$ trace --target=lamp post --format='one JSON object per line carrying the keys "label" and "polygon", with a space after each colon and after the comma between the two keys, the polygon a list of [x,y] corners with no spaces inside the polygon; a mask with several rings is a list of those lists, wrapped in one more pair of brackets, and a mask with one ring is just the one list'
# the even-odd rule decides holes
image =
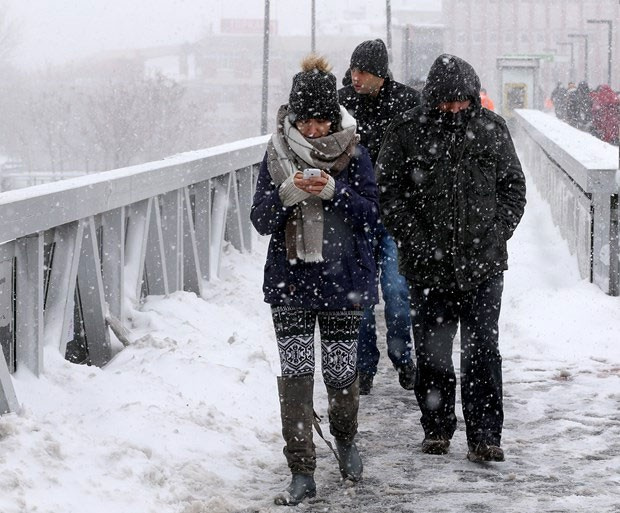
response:
{"label": "lamp post", "polygon": [[315,0],[311,0],[311,52],[314,53],[316,52],[316,4]]}
{"label": "lamp post", "polygon": [[570,67],[569,78],[570,81],[574,81],[575,79],[574,55],[574,43],[572,42],[557,42],[558,46],[563,46],[570,45],[571,49]]}
{"label": "lamp post", "polygon": [[577,38],[583,38],[584,40],[584,69],[585,79],[587,83],[588,81],[588,45],[588,35],[586,34],[579,34],[576,33],[572,34],[568,34],[568,37]]}
{"label": "lamp post", "polygon": [[586,23],[597,24],[602,23],[607,24],[608,32],[608,46],[607,50],[608,58],[608,85],[611,86],[612,76],[612,30],[613,24],[612,20],[602,19],[589,19]]}
{"label": "lamp post", "polygon": [[261,134],[267,134],[267,117],[268,95],[269,56],[269,41],[270,19],[270,0],[265,0],[264,23],[263,55],[262,89],[261,121]]}
{"label": "lamp post", "polygon": [[391,0],[386,0],[386,40],[387,38],[386,44],[388,52],[389,61],[391,62],[392,58],[392,41],[391,18]]}

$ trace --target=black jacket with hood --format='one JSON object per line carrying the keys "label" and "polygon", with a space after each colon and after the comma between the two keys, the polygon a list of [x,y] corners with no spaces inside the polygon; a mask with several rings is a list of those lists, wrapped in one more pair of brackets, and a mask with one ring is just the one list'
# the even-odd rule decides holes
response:
{"label": "black jacket with hood", "polygon": [[[406,112],[391,124],[378,158],[376,170],[380,192],[381,213],[384,224],[398,243],[400,272],[415,284],[424,286],[457,287],[461,290],[471,290],[493,275],[507,269],[507,253],[506,244],[520,220],[525,206],[525,179],[504,119],[480,105],[480,80],[471,65],[456,56],[443,54],[432,65],[423,93],[423,104]],[[470,106],[457,114],[441,113],[437,107],[442,101],[471,100]]]}
{"label": "black jacket with hood", "polygon": [[376,161],[386,131],[391,121],[400,114],[420,104],[420,96],[418,91],[398,82],[394,81],[388,76],[376,97],[366,94],[358,94],[350,83],[338,91],[339,101],[351,114],[357,121],[360,143],[368,149],[373,165]]}

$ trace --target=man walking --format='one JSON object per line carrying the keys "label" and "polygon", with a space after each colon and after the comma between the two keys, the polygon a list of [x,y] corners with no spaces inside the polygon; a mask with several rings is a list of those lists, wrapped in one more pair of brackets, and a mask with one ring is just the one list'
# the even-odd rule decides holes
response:
{"label": "man walking", "polygon": [[445,54],[437,58],[430,70],[423,93],[424,105],[404,114],[391,125],[376,164],[383,221],[399,245],[400,272],[408,279],[411,296],[412,320],[418,371],[415,392],[422,413],[421,422],[425,435],[421,451],[430,454],[446,454],[456,428],[455,403],[456,379],[452,358],[453,341],[460,323],[461,337],[461,396],[469,451],[468,458],[473,461],[504,461],[504,453],[500,446],[503,421],[502,371],[498,340],[498,324],[503,286],[503,273],[507,268],[507,242],[520,220],[525,206],[525,179],[504,119],[480,105],[480,80],[471,65],[456,56]]}
{"label": "man walking", "polygon": [[[388,69],[388,55],[386,47],[381,38],[362,42],[357,46],[351,57],[349,70],[351,83],[339,90],[339,102],[356,118],[361,144],[367,147],[374,165],[387,128],[395,117],[419,104],[419,92],[391,79]],[[415,367],[411,355],[412,351],[409,297],[407,282],[398,272],[396,245],[381,223],[375,235],[377,259],[380,271],[380,281],[385,307],[388,355],[398,373],[401,386],[408,390],[414,389]],[[365,309],[358,341],[358,368],[360,379],[360,394],[367,395],[371,390],[379,359],[374,307]]]}

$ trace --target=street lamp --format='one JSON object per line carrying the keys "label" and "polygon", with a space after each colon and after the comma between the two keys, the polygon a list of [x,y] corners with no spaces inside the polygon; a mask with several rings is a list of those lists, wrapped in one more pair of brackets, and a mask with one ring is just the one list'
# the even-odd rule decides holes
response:
{"label": "street lamp", "polygon": [[596,24],[600,23],[604,23],[608,25],[608,84],[611,88],[612,74],[612,28],[613,24],[612,20],[602,19],[590,19],[586,21],[589,23]]}
{"label": "street lamp", "polygon": [[311,0],[311,52],[314,53],[316,52],[316,5],[315,0]]}
{"label": "street lamp", "polygon": [[270,0],[265,0],[264,23],[263,55],[262,89],[261,121],[261,134],[267,134],[267,116],[268,94],[269,57],[269,40],[270,18]]}
{"label": "street lamp", "polygon": [[574,81],[575,79],[574,55],[574,43],[572,42],[557,42],[558,45],[563,46],[570,45],[571,49],[570,71],[569,76],[570,81]]}
{"label": "street lamp", "polygon": [[392,29],[391,24],[392,26],[391,19],[391,0],[386,0],[386,40],[389,60],[391,63],[392,57]]}
{"label": "street lamp", "polygon": [[585,81],[588,82],[588,35],[586,34],[579,34],[573,33],[575,34],[568,34],[568,37],[572,37],[574,38],[578,37],[584,39],[584,67]]}

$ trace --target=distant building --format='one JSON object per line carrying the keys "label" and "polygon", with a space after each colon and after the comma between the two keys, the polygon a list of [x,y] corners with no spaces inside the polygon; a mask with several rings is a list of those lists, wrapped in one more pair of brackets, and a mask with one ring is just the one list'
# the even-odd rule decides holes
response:
{"label": "distant building", "polygon": [[[567,34],[586,34],[588,38],[588,82],[592,87],[607,82],[607,49],[608,33],[606,25],[586,23],[588,19],[603,19],[614,20],[614,39],[612,46],[616,63],[620,52],[616,27],[620,16],[620,2],[608,0],[443,0],[442,18],[445,25],[443,45],[446,51],[461,56],[473,64],[492,99],[500,95],[496,65],[498,57],[541,55],[541,86],[548,95],[558,80],[566,84],[571,79],[578,81],[585,79],[585,38],[580,37],[570,38]],[[612,71],[612,87],[617,90],[620,86],[620,73],[616,66]],[[573,65],[571,70],[571,45],[557,43],[572,43]]]}

